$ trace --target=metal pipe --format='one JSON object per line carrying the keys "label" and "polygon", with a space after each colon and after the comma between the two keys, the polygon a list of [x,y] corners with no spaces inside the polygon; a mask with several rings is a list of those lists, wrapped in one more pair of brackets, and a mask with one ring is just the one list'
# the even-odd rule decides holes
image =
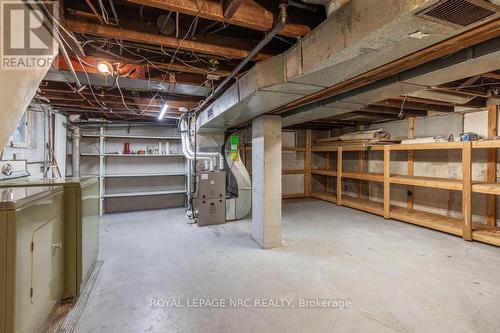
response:
{"label": "metal pipe", "polygon": [[283,2],[279,6],[279,12],[278,19],[275,25],[272,30],[268,32],[265,36],[255,47],[233,70],[213,91],[201,104],[197,107],[195,112],[202,110],[212,99],[216,98],[225,86],[251,61],[276,35],[282,31],[286,24],[287,20],[287,4]]}
{"label": "metal pipe", "polygon": [[80,136],[81,138],[80,132],[80,128],[76,126],[74,128],[73,126],[72,139],[72,176],[75,177],[80,177]]}
{"label": "metal pipe", "polygon": [[307,10],[313,12],[317,12],[317,7],[308,3],[306,3],[296,0],[289,0],[288,3],[289,6],[291,6],[302,9]]}

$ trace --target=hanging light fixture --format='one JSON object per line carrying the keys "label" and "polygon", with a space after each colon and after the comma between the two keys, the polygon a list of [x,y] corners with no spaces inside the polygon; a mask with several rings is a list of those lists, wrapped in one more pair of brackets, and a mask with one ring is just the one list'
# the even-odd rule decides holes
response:
{"label": "hanging light fixture", "polygon": [[163,119],[164,116],[169,107],[168,104],[165,103],[162,108],[158,118],[159,120]]}
{"label": "hanging light fixture", "polygon": [[97,64],[96,69],[97,67],[98,72],[106,76],[114,74],[113,73],[113,66],[110,62],[106,61],[99,61]]}

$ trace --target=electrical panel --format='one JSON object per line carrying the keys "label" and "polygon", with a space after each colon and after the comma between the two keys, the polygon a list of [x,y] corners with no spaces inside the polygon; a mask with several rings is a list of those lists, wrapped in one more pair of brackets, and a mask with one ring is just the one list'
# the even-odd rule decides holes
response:
{"label": "electrical panel", "polygon": [[198,172],[198,224],[199,226],[219,224],[225,223],[226,219],[226,200],[225,196],[226,192],[226,172]]}

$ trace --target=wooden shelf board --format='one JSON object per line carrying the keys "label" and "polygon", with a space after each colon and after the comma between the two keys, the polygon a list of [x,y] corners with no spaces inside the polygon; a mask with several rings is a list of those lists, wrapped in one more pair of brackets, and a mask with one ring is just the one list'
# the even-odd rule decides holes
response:
{"label": "wooden shelf board", "polygon": [[390,145],[390,150],[393,151],[417,150],[437,150],[458,149],[462,149],[463,145],[462,142],[442,142],[440,143],[436,143],[414,144],[396,144]]}
{"label": "wooden shelf board", "polygon": [[304,147],[282,147],[282,151],[285,152],[306,152],[306,148]]}
{"label": "wooden shelf board", "polygon": [[478,182],[472,184],[472,191],[478,193],[484,193],[489,194],[500,195],[500,183],[494,183]]}
{"label": "wooden shelf board", "polygon": [[394,219],[436,230],[460,236],[462,236],[462,220],[428,212],[395,206],[391,206],[390,217]]}
{"label": "wooden shelf board", "polygon": [[410,185],[424,187],[441,189],[461,191],[463,187],[462,179],[439,178],[435,177],[409,176],[401,175],[392,175],[390,178],[390,183],[394,184],[405,185]]}
{"label": "wooden shelf board", "polygon": [[153,195],[158,195],[179,194],[184,194],[185,190],[183,189],[181,190],[176,190],[154,191],[137,192],[121,193],[108,193],[103,195],[103,198],[109,198],[128,197],[146,196]]}
{"label": "wooden shelf board", "polygon": [[384,149],[384,145],[345,145],[347,146],[342,146],[342,150],[345,152],[362,151],[383,151]]}
{"label": "wooden shelf board", "polygon": [[500,148],[500,140],[485,140],[481,141],[473,141],[472,144],[472,148],[477,149],[497,148]]}
{"label": "wooden shelf board", "polygon": [[282,199],[286,199],[301,198],[308,197],[303,193],[296,193],[294,194],[282,194]]}
{"label": "wooden shelf board", "polygon": [[333,193],[325,192],[311,192],[310,196],[314,198],[329,202],[334,203],[338,202],[337,201],[336,197]]}
{"label": "wooden shelf board", "polygon": [[337,176],[337,172],[335,170],[325,169],[315,169],[311,170],[312,175],[313,174],[326,176],[335,177]]}
{"label": "wooden shelf board", "polygon": [[337,152],[338,148],[338,146],[330,146],[324,145],[326,146],[312,146],[311,149],[312,152]]}
{"label": "wooden shelf board", "polygon": [[473,231],[472,236],[473,240],[474,240],[498,246],[500,246],[500,228],[475,223],[473,226]]}
{"label": "wooden shelf board", "polygon": [[282,170],[282,174],[285,175],[300,174],[304,174],[307,172],[303,169],[284,169],[286,170]]}
{"label": "wooden shelf board", "polygon": [[347,172],[343,171],[342,174],[342,178],[354,179],[378,182],[382,182],[384,181],[384,177],[382,173],[378,173],[360,172]]}
{"label": "wooden shelf board", "polygon": [[360,199],[344,195],[342,197],[342,205],[345,206],[364,211],[374,214],[383,216],[384,212],[383,203],[362,199]]}
{"label": "wooden shelf board", "polygon": [[[392,144],[388,145],[391,151],[399,151],[422,150],[435,150],[458,149],[462,149],[462,142],[444,142],[442,143],[411,144]],[[341,146],[343,151],[383,151],[385,145],[347,145],[343,146],[339,145],[317,145],[312,147],[312,152],[334,152],[339,150],[337,149]],[[500,143],[497,145],[500,146]]]}

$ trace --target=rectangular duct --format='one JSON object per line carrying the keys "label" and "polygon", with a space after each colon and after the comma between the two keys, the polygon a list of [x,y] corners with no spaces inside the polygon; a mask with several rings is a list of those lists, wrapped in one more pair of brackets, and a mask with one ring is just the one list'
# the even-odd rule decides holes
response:
{"label": "rectangular duct", "polygon": [[499,7],[482,0],[443,0],[417,14],[417,16],[431,20],[438,23],[461,27],[466,27],[474,23],[476,23],[498,12]]}

